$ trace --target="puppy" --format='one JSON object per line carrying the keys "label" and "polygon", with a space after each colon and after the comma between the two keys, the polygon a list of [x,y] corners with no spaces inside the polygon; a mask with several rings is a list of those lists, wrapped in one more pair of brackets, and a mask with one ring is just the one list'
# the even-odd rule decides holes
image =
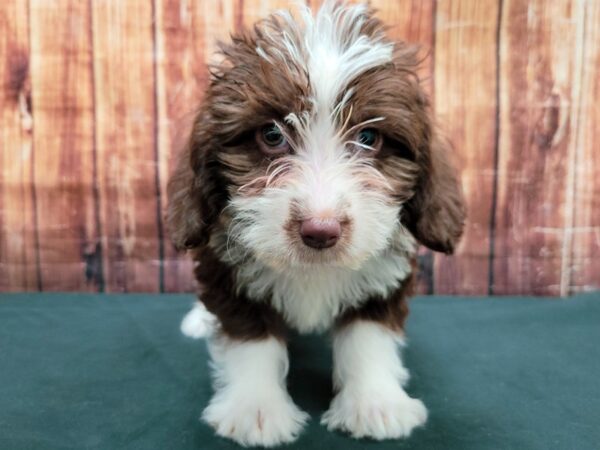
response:
{"label": "puppy", "polygon": [[342,430],[354,436],[381,439],[405,437],[426,421],[427,411],[421,401],[409,397],[402,387],[409,378],[397,351],[404,341],[403,325],[408,312],[406,300],[412,291],[418,242],[439,252],[451,253],[461,236],[465,213],[457,175],[446,160],[452,149],[441,139],[432,120],[428,100],[415,75],[417,51],[403,43],[393,43],[385,37],[384,26],[369,7],[327,1],[315,15],[306,7],[297,21],[288,12],[278,12],[221,45],[222,62],[215,67],[186,148],[169,183],[168,225],[175,245],[193,254],[200,301],[182,323],[184,333],[198,337],[210,332],[209,347],[215,369],[215,393],[202,418],[220,434],[244,445],[271,446],[295,440],[309,416],[296,406],[285,388],[288,363],[285,332],[290,328],[303,333],[331,330],[333,337],[333,381],[336,394],[320,422],[332,430]]}

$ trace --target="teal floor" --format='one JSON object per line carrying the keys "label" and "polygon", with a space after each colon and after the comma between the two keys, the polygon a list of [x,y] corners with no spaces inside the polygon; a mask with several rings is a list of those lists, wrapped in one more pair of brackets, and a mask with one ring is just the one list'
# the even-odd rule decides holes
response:
{"label": "teal floor", "polygon": [[[600,449],[600,295],[587,295],[565,300],[510,298],[495,299],[419,298],[412,301],[408,326],[409,346],[405,352],[405,362],[413,375],[407,391],[425,402],[430,412],[428,424],[404,441],[377,442],[352,440],[341,434],[327,432],[317,420],[330,402],[330,351],[327,336],[295,337],[290,346],[291,356],[290,391],[296,402],[313,417],[293,449],[540,449]],[[211,393],[205,344],[182,337],[178,324],[194,299],[183,295],[142,295],[0,294],[0,449],[220,449],[239,448],[225,439],[217,438],[198,418]]]}

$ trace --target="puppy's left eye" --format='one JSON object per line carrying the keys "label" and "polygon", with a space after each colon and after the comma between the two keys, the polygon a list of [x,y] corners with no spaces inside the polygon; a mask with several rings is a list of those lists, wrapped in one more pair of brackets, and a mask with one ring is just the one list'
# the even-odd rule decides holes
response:
{"label": "puppy's left eye", "polygon": [[367,151],[376,152],[380,150],[382,142],[381,134],[376,129],[372,128],[364,128],[359,131],[355,139],[359,148]]}
{"label": "puppy's left eye", "polygon": [[262,152],[268,155],[277,155],[285,153],[289,151],[289,145],[280,128],[274,123],[270,123],[259,128],[256,133],[256,139]]}

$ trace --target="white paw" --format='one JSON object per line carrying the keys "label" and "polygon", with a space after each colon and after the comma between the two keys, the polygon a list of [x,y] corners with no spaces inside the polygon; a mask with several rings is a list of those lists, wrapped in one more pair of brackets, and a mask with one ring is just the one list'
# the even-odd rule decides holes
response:
{"label": "white paw", "polygon": [[427,418],[427,411],[421,400],[410,398],[403,390],[399,388],[388,391],[375,392],[369,391],[360,393],[345,387],[333,400],[328,411],[323,415],[321,423],[331,430],[341,430],[349,433],[356,438],[368,437],[378,440],[408,437],[414,428],[424,425]]}
{"label": "white paw", "polygon": [[410,379],[410,375],[408,370],[404,367],[402,366],[398,368],[397,378],[399,383],[401,384],[399,385],[403,387],[407,386]]}
{"label": "white paw", "polygon": [[197,301],[194,306],[186,315],[182,321],[180,327],[181,332],[186,336],[196,339],[206,337],[211,335],[215,325],[216,317],[207,310],[203,303]]}
{"label": "white paw", "polygon": [[231,439],[244,446],[259,446],[270,447],[294,441],[298,436],[309,417],[295,405],[287,393],[276,388],[274,391],[266,393],[262,396],[253,396],[251,392],[245,392],[235,395],[226,389],[215,394],[208,407],[203,412],[202,419],[212,426],[218,435]]}

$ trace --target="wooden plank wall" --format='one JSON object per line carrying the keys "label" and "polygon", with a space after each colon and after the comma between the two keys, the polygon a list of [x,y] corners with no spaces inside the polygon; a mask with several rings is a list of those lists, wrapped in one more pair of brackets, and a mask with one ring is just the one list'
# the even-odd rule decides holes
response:
{"label": "wooden plank wall", "polygon": [[[189,260],[175,253],[166,235],[162,218],[166,200],[166,183],[176,149],[181,147],[208,78],[206,69],[219,40],[290,2],[283,0],[88,0],[2,0],[0,8],[0,291],[40,290],[115,291],[191,291],[194,287]],[[465,236],[454,257],[447,257],[421,250],[421,293],[563,295],[600,288],[600,153],[594,148],[600,137],[600,0],[371,0],[395,38],[421,44],[424,61],[419,73],[430,96],[442,129],[452,140],[470,210]],[[306,0],[315,9],[323,0]]]}

